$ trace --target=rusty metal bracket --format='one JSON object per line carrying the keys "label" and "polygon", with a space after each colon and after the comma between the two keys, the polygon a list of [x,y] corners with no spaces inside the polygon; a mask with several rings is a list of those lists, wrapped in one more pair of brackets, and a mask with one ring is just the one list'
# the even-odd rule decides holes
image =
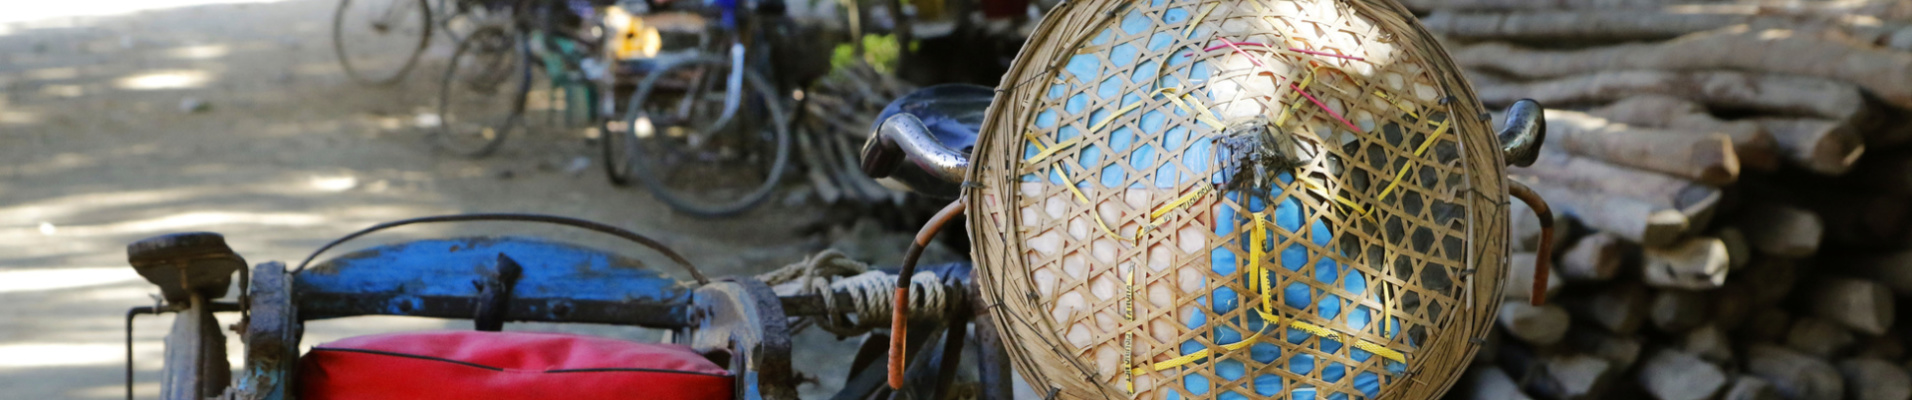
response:
{"label": "rusty metal bracket", "polygon": [[523,272],[523,267],[514,260],[502,253],[498,253],[495,272],[474,283],[478,290],[477,307],[473,318],[476,329],[480,331],[496,332],[502,330],[512,293]]}

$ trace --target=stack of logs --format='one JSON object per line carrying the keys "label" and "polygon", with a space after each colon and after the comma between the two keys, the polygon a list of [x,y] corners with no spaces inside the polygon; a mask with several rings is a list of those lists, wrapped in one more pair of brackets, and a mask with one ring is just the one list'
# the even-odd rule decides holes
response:
{"label": "stack of logs", "polygon": [[820,200],[827,204],[845,204],[862,207],[904,203],[903,193],[880,185],[859,169],[860,149],[871,133],[876,118],[887,104],[913,90],[913,86],[891,75],[877,72],[872,66],[862,62],[853,62],[834,69],[805,92],[794,138],[798,145],[799,155],[806,166],[806,178]]}
{"label": "stack of logs", "polygon": [[[1404,0],[1443,41],[1489,107],[1499,108],[1528,97],[1548,106],[1546,151],[1534,167],[1510,169],[1512,178],[1531,186],[1553,204],[1557,225],[1574,227],[1558,237],[1554,282],[1545,293],[1529,293],[1539,222],[1515,201],[1515,258],[1497,328],[1450,399],[1912,399],[1907,349],[1912,332],[1895,303],[1912,292],[1912,235],[1907,235],[1907,205],[1912,196],[1912,38],[1912,0],[1855,0],[1748,4],[1723,0]],[[1535,295],[1549,298],[1545,306],[1527,305]]]}

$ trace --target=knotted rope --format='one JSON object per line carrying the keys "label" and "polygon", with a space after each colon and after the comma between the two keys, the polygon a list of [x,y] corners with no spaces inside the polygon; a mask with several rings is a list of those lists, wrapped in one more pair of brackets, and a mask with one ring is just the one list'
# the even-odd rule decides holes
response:
{"label": "knotted rope", "polygon": [[[888,326],[892,311],[892,299],[897,277],[886,272],[870,270],[868,264],[853,259],[834,249],[817,253],[803,260],[760,275],[758,279],[777,288],[781,295],[819,295],[826,311],[822,317],[807,318],[807,322],[839,336],[857,336],[876,328]],[[911,301],[909,305],[911,320],[939,320],[943,318],[952,299],[948,289],[934,272],[920,271],[910,278]],[[840,303],[836,293],[845,293],[849,299],[848,304]],[[781,293],[788,288],[794,288],[794,293]]]}

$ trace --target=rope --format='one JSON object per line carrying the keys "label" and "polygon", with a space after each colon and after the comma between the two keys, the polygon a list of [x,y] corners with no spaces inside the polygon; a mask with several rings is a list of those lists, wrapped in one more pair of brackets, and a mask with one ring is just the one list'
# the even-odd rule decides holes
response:
{"label": "rope", "polygon": [[[876,328],[888,326],[893,309],[892,303],[897,277],[886,272],[871,270],[868,264],[853,259],[835,249],[829,249],[772,271],[758,275],[758,279],[772,286],[781,286],[792,283],[797,283],[797,295],[817,295],[821,298],[826,310],[823,316],[809,318],[810,323],[839,336],[858,336]],[[930,271],[919,271],[910,278],[911,299],[910,308],[912,320],[943,320],[947,311],[947,306],[956,300],[938,275]],[[848,304],[839,303],[837,293],[847,294]]]}

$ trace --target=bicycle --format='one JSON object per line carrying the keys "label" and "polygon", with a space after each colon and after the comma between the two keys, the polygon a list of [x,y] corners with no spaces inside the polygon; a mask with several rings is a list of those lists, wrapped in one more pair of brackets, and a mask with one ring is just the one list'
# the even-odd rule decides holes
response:
{"label": "bicycle", "polygon": [[741,4],[735,0],[715,1],[716,10],[704,10],[717,18],[706,22],[694,48],[625,63],[625,68],[647,72],[627,102],[622,124],[606,131],[602,147],[606,176],[614,185],[627,185],[635,178],[660,200],[678,211],[701,217],[720,217],[738,214],[766,200],[779,183],[789,162],[791,117],[778,87],[764,75],[771,65],[769,42],[765,38],[773,15],[783,13],[781,3]]}
{"label": "bicycle", "polygon": [[[447,35],[454,44],[461,42],[465,35],[454,28],[458,21],[471,19],[483,20],[486,16],[472,14],[485,12],[487,5],[479,0],[341,0],[333,16],[332,41],[334,51],[342,68],[350,79],[368,86],[383,86],[395,83],[410,73],[435,34]],[[394,68],[387,61],[384,69],[376,68],[382,59],[396,54],[402,54]],[[363,26],[364,30],[350,29]],[[367,17],[363,22],[357,17]]]}
{"label": "bicycle", "polygon": [[[525,111],[535,83],[549,83],[554,111],[572,123],[599,127],[607,175],[613,184],[628,184],[633,176],[662,201],[681,212],[702,217],[735,215],[769,198],[790,160],[790,116],[776,89],[758,70],[766,69],[767,59],[748,51],[753,68],[743,68],[747,48],[764,48],[729,35],[757,26],[754,15],[739,16],[736,3],[719,4],[714,12],[731,23],[707,25],[698,47],[634,59],[622,59],[609,42],[616,33],[605,28],[600,15],[615,11],[598,1],[589,11],[550,1],[522,1],[513,7],[509,24],[494,24],[479,28],[457,47],[440,88],[438,127],[431,140],[437,149],[465,157],[484,157],[497,151],[507,136],[525,129]],[[622,118],[615,117],[617,91],[639,76]],[[714,43],[728,43],[729,59],[704,53]],[[651,101],[675,96],[675,107],[665,111]]]}

